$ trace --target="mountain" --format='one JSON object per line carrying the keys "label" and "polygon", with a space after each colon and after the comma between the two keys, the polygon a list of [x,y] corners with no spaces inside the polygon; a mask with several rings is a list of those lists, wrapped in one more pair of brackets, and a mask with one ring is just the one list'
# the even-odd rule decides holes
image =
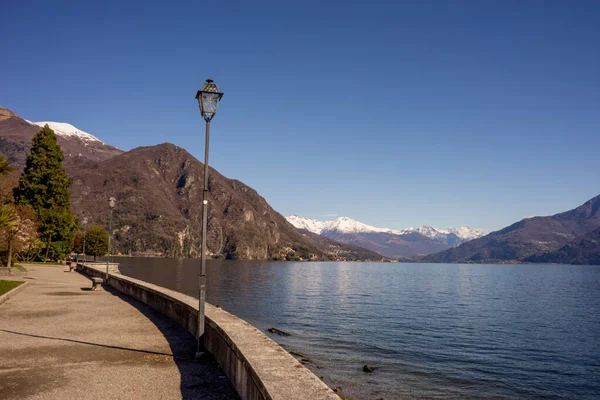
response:
{"label": "mountain", "polygon": [[[72,173],[72,206],[77,215],[89,215],[90,222],[105,225],[108,218],[108,198],[113,196],[118,200],[113,216],[113,230],[116,248],[123,253],[195,257],[200,254],[201,210],[203,174],[203,164],[183,149],[171,144],[166,143],[156,146],[140,147],[95,164],[83,165]],[[207,246],[211,256],[219,258],[250,259],[293,258],[329,260],[382,260],[380,255],[367,250],[345,245],[310,234],[304,234],[298,231],[279,214],[253,189],[239,181],[224,177],[214,169],[210,169],[209,180],[209,208]]]}
{"label": "mountain", "polygon": [[[184,150],[171,144],[143,147],[126,152],[103,142],[95,136],[66,123],[48,121],[30,122],[4,108],[0,108],[0,154],[6,157],[13,166],[23,168],[31,146],[31,138],[46,124],[54,130],[65,155],[65,167],[73,182],[70,189],[72,208],[80,218],[85,215],[91,224],[108,225],[108,198],[114,196],[118,201],[113,216],[114,245],[117,252],[129,254],[194,257],[200,254],[199,241],[201,226],[201,213],[203,164]],[[344,244],[307,232],[299,232],[279,214],[253,189],[236,180],[228,179],[211,168],[209,180],[209,220],[207,241],[209,253],[218,258],[265,259],[374,260],[381,261],[382,256],[366,249]],[[0,197],[9,196],[16,181],[17,173],[0,178]]]}
{"label": "mountain", "polygon": [[551,216],[526,218],[501,230],[489,234],[480,238],[465,243],[457,247],[435,254],[430,254],[422,259],[427,262],[518,262],[523,261],[533,256],[553,252],[593,231],[600,226],[600,195],[572,210]]}
{"label": "mountain", "polygon": [[315,233],[320,234],[325,231],[337,231],[341,233],[370,233],[374,232],[387,233],[402,235],[410,233],[418,233],[431,239],[440,239],[441,242],[449,235],[455,235],[459,240],[466,241],[485,235],[485,231],[468,227],[444,229],[440,229],[427,226],[422,226],[416,229],[411,227],[401,230],[395,230],[387,228],[379,228],[365,224],[347,217],[340,217],[335,220],[323,221],[302,217],[296,215],[292,215],[285,218],[298,229],[305,229]]}
{"label": "mountain", "polygon": [[29,153],[33,136],[46,124],[57,133],[58,141],[65,155],[65,166],[68,171],[74,166],[82,163],[102,161],[124,152],[113,146],[106,144],[94,136],[77,128],[70,124],[66,123],[48,121],[40,122],[31,122],[24,119],[7,109],[0,107],[0,155],[4,156],[10,163],[20,169],[24,167],[26,158]]}
{"label": "mountain", "polygon": [[285,218],[298,229],[306,229],[315,233],[320,234],[324,231],[338,231],[341,233],[354,233],[371,232],[402,233],[399,231],[394,231],[390,229],[380,228],[373,227],[346,217],[341,217],[335,220],[327,221],[322,221],[293,215]]}
{"label": "mountain", "polygon": [[387,257],[394,258],[403,258],[424,255],[444,250],[485,234],[482,230],[465,227],[442,230],[427,226],[423,226],[416,229],[411,227],[401,230],[394,230],[387,228],[379,228],[365,224],[347,217],[341,217],[335,220],[323,221],[293,215],[285,218],[295,227],[302,230],[306,230],[337,241],[362,247],[375,251]]}
{"label": "mountain", "polygon": [[592,265],[600,265],[600,227],[590,232],[568,243],[568,244],[553,252],[547,252],[540,255],[530,256],[524,260],[530,262],[569,264]]}

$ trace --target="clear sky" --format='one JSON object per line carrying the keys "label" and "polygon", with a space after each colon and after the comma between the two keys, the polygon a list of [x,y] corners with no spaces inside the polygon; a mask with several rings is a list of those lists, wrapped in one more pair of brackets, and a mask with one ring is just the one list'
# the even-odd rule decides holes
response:
{"label": "clear sky", "polygon": [[547,215],[573,208],[600,193],[600,1],[346,1],[138,1],[5,1],[1,2],[0,24],[0,104],[27,119],[68,122],[123,150],[166,142],[175,143],[202,160],[204,128],[194,96],[206,78],[213,78],[225,94],[212,125],[210,164],[224,175],[240,180],[256,189],[278,212],[324,219],[345,215],[372,225],[397,229],[425,224],[443,228],[464,225],[495,230],[531,215]]}

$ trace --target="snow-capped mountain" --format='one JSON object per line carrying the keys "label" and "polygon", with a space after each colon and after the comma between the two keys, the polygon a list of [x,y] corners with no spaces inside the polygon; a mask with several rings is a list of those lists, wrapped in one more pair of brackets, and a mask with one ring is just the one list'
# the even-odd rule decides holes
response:
{"label": "snow-capped mountain", "polygon": [[56,135],[66,137],[73,138],[77,138],[81,139],[84,143],[89,142],[98,142],[104,144],[106,144],[93,135],[83,131],[68,123],[60,122],[46,121],[36,122],[26,121],[32,124],[36,125],[40,127],[47,125],[54,131]]}
{"label": "snow-capped mountain", "polygon": [[10,163],[19,169],[24,167],[26,158],[30,150],[32,138],[47,124],[56,134],[58,143],[61,147],[65,157],[65,168],[69,169],[73,166],[79,166],[83,163],[102,161],[122,153],[122,150],[103,142],[94,135],[65,122],[46,121],[34,122],[26,120],[7,109],[0,107],[0,132],[3,140],[0,144],[0,150]]}
{"label": "snow-capped mountain", "polygon": [[298,229],[306,229],[314,233],[320,234],[324,231],[336,231],[342,233],[359,233],[376,232],[403,235],[415,232],[434,240],[445,237],[452,234],[465,241],[480,237],[486,234],[485,230],[471,228],[467,226],[458,228],[440,229],[429,226],[422,226],[418,228],[409,227],[402,230],[395,230],[387,228],[379,228],[365,224],[347,217],[340,217],[335,220],[323,221],[302,217],[296,215],[292,215],[285,218]]}
{"label": "snow-capped mountain", "polygon": [[292,215],[287,217],[286,216],[286,220],[292,224],[295,227],[299,229],[305,229],[309,231],[314,233],[319,234],[324,230],[328,222],[332,221],[319,221],[319,220],[302,217],[296,215]]}
{"label": "snow-capped mountain", "polygon": [[467,226],[457,228],[451,228],[445,231],[441,230],[440,232],[445,233],[443,232],[453,233],[458,236],[458,237],[467,241],[475,239],[486,235],[488,232],[482,229],[478,229],[469,227]]}
{"label": "snow-capped mountain", "polygon": [[[23,124],[27,123],[31,127],[28,129],[23,129],[22,132],[28,132],[36,133],[42,127],[48,125],[56,134],[64,154],[66,162],[79,162],[83,159],[94,161],[101,161],[111,157],[122,153],[123,151],[102,141],[95,136],[76,127],[71,124],[64,122],[46,121],[34,122],[26,120],[21,120]],[[15,123],[18,123],[18,117],[14,115]]]}
{"label": "snow-capped mountain", "polygon": [[347,217],[341,217],[335,220],[323,221],[292,215],[285,218],[297,229],[304,229],[317,234],[346,243],[361,246],[377,252],[388,257],[409,257],[417,255],[423,255],[444,250],[458,245],[486,234],[484,230],[467,227],[440,229],[429,226],[422,226],[418,228],[409,227],[401,230],[375,227],[360,222]]}
{"label": "snow-capped mountain", "polygon": [[378,232],[401,234],[406,233],[403,231],[399,231],[383,228],[374,227],[360,222],[347,217],[341,217],[335,220],[323,221],[302,217],[296,215],[292,215],[285,218],[298,229],[306,229],[314,233],[321,234],[325,231],[337,231],[343,233],[355,233]]}

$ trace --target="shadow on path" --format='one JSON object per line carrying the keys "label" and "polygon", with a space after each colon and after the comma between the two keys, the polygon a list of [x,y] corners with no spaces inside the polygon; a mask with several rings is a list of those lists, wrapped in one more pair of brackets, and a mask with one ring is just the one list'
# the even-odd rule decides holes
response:
{"label": "shadow on path", "polygon": [[[104,286],[104,290],[108,293],[131,305],[151,321],[160,331],[167,340],[171,349],[173,358],[181,375],[181,394],[183,399],[213,399],[217,400],[226,399],[239,399],[239,396],[217,362],[208,354],[201,359],[195,359],[196,345],[196,339],[180,325],[147,305],[111,287]],[[124,349],[135,351],[147,352],[146,350]],[[163,355],[162,353],[148,352],[153,354]]]}
{"label": "shadow on path", "polygon": [[149,354],[171,356],[175,356],[171,354],[151,351],[140,349],[128,348],[117,346],[108,345],[72,339],[40,335],[14,331],[4,329],[0,329],[0,332],[3,332],[18,335],[45,339],[63,341],[94,346],[102,347],[106,348],[122,350],[144,353]]}

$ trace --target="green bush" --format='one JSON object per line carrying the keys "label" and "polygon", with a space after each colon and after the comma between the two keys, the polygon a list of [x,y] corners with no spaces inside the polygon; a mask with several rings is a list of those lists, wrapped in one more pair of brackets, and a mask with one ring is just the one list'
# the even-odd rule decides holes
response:
{"label": "green bush", "polygon": [[108,252],[108,234],[106,230],[102,227],[97,225],[91,225],[86,231],[86,254],[94,256],[94,261],[96,258],[96,256],[105,256]]}

